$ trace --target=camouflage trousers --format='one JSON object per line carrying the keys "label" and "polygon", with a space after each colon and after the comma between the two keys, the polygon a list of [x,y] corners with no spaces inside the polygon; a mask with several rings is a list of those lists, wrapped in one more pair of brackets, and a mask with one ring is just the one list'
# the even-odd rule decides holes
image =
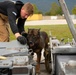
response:
{"label": "camouflage trousers", "polygon": [[0,13],[0,42],[9,42],[9,28],[8,17]]}

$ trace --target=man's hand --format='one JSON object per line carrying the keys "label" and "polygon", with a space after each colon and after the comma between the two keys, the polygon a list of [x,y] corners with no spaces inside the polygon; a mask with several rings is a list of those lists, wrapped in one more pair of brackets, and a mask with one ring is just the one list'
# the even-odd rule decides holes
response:
{"label": "man's hand", "polygon": [[21,44],[25,45],[27,42],[26,38],[23,36],[18,36],[17,39]]}

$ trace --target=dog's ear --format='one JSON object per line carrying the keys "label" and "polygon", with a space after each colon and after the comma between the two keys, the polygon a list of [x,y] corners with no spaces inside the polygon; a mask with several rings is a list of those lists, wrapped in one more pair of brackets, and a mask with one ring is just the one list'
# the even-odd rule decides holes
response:
{"label": "dog's ear", "polygon": [[38,31],[38,35],[40,35],[40,32],[41,28],[39,28]]}
{"label": "dog's ear", "polygon": [[40,32],[41,28],[40,29],[39,27],[38,32]]}
{"label": "dog's ear", "polygon": [[30,28],[28,28],[28,33],[30,33]]}

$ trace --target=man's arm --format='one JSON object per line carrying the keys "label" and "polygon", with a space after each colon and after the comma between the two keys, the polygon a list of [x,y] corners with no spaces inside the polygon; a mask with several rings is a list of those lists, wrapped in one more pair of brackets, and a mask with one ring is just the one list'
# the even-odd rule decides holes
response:
{"label": "man's arm", "polygon": [[18,36],[21,36],[18,30],[18,28],[16,22],[17,11],[16,10],[14,7],[10,8],[10,6],[7,10],[8,17],[10,26],[12,31],[15,35],[16,39]]}
{"label": "man's arm", "polygon": [[20,34],[24,32],[25,32],[24,26],[26,19],[23,19],[19,18],[17,24],[18,29]]}
{"label": "man's arm", "polygon": [[22,44],[26,44],[27,41],[25,37],[20,34],[16,23],[16,18],[17,14],[15,9],[13,8],[8,8],[7,13],[8,13],[8,17],[11,29],[15,36],[18,41]]}

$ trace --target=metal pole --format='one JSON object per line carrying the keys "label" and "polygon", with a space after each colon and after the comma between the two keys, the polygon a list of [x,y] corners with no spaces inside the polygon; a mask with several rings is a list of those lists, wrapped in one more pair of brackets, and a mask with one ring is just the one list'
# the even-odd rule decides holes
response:
{"label": "metal pole", "polygon": [[75,41],[76,43],[76,29],[75,28],[72,20],[69,12],[67,6],[65,2],[65,0],[58,0],[60,4],[62,9],[67,22],[70,30],[72,34]]}

